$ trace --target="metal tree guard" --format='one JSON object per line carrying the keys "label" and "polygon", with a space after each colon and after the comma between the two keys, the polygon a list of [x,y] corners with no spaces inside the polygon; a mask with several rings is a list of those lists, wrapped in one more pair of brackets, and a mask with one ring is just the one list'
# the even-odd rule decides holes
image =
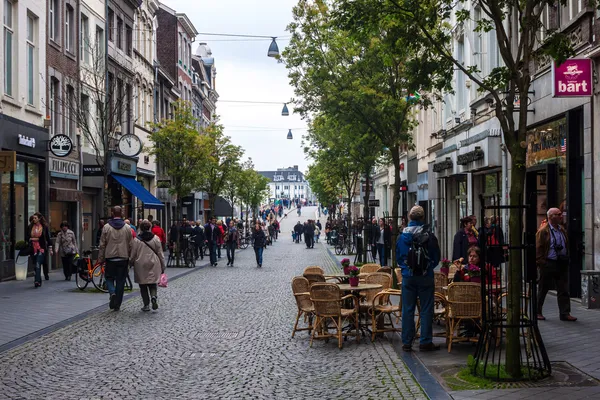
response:
{"label": "metal tree guard", "polygon": [[[487,228],[482,228],[480,233],[481,255],[480,259],[481,275],[482,319],[482,331],[478,341],[472,373],[498,381],[513,380],[502,376],[500,365],[505,365],[505,336],[507,328],[518,328],[521,343],[519,355],[521,368],[526,370],[524,379],[540,379],[551,375],[551,365],[537,324],[537,269],[535,263],[535,233],[536,227],[529,223],[523,238],[510,238],[510,242],[524,242],[517,245],[505,244],[503,239],[498,237],[498,225],[495,229],[497,241],[488,236]],[[520,284],[519,292],[521,293],[519,305],[521,311],[520,320],[517,325],[509,325],[507,319],[507,291],[510,280],[506,280],[501,275],[500,262],[506,261],[506,251],[511,252],[515,251],[522,252],[524,257],[523,279]],[[495,205],[486,205],[484,196],[480,194],[481,208],[481,221],[484,225],[486,211],[493,213],[494,222],[499,221],[499,211],[515,209],[528,213],[535,212],[535,202],[528,201],[530,205],[507,206]],[[519,226],[523,226],[523,213],[519,212]],[[492,269],[496,269],[496,280],[492,279]],[[495,196],[494,204],[499,204],[499,197]],[[502,281],[506,281],[506,287],[503,287]],[[510,275],[510,268],[505,269]]]}

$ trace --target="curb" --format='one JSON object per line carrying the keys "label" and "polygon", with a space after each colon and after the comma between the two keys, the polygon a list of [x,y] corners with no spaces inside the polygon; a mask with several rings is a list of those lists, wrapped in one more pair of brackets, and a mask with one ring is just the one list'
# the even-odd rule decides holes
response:
{"label": "curb", "polygon": [[[64,327],[81,320],[91,315],[106,311],[107,302],[99,306],[86,311],[37,331],[31,333],[0,346],[0,354],[1,354],[9,350],[22,345],[32,340],[53,332]],[[169,278],[169,282],[171,282],[188,275],[208,266],[210,264],[206,264],[191,269],[172,278]],[[132,291],[132,293],[125,294],[123,297],[123,302],[137,295],[138,294]]]}

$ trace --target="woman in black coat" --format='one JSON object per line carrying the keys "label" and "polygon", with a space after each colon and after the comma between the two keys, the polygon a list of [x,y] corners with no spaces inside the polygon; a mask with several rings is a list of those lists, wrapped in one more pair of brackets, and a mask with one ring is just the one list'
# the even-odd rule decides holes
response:
{"label": "woman in black coat", "polygon": [[262,257],[264,248],[266,244],[266,236],[261,226],[260,222],[256,221],[255,228],[252,233],[252,237],[254,241],[254,249],[257,263],[257,267],[262,267]]}
{"label": "woman in black coat", "polygon": [[47,254],[53,255],[48,226],[46,221],[42,214],[37,211],[30,219],[30,223],[26,232],[26,239],[29,244],[29,247],[31,251],[30,255],[33,259],[35,263],[35,269],[34,287],[36,288],[42,286],[41,273],[42,264],[44,267],[45,280],[49,280],[48,265],[46,258]]}
{"label": "woman in black coat", "polygon": [[473,246],[478,246],[478,240],[474,233],[472,228],[473,223],[470,217],[466,217],[461,220],[461,229],[456,233],[454,237],[452,259],[454,261],[461,259],[466,260],[468,257],[468,249]]}
{"label": "woman in black coat", "polygon": [[500,247],[494,247],[497,245],[505,245],[504,236],[502,228],[496,224],[496,219],[493,217],[486,217],[484,220],[484,226],[482,229],[481,238],[486,244],[486,262],[496,267],[500,266],[501,263],[504,262],[504,250]]}

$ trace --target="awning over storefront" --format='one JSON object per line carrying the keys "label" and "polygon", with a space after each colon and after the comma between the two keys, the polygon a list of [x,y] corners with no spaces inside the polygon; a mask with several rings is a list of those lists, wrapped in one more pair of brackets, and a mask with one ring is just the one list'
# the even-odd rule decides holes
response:
{"label": "awning over storefront", "polygon": [[123,186],[134,196],[140,201],[144,204],[144,208],[160,209],[164,207],[164,204],[153,195],[141,185],[133,178],[115,174],[110,175],[116,180]]}
{"label": "awning over storefront", "polygon": [[217,196],[215,200],[215,209],[213,213],[214,216],[224,217],[233,215],[232,214],[232,207],[230,203],[225,199],[220,196]]}

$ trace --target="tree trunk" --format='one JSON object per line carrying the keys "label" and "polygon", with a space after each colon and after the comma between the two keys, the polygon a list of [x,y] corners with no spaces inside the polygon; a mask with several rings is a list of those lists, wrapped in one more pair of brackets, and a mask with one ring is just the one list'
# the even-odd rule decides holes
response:
{"label": "tree trunk", "polygon": [[370,227],[370,222],[369,207],[368,203],[370,195],[370,188],[371,184],[370,175],[370,168],[366,172],[366,179],[365,177],[366,185],[363,210],[364,219],[363,217],[363,227],[363,256],[364,262],[367,262],[367,241],[370,240],[370,236],[368,232],[368,227]]}
{"label": "tree trunk", "polygon": [[[396,262],[396,252],[395,247],[398,235],[398,220],[399,212],[400,190],[400,184],[401,180],[400,173],[400,154],[398,146],[395,146],[390,149],[394,166],[394,181],[392,213],[392,264],[394,268],[397,267]],[[394,282],[395,280],[395,274],[393,274]],[[394,285],[396,285],[395,281]]]}
{"label": "tree trunk", "polygon": [[209,212],[209,216],[211,219],[214,215],[215,216],[214,208],[216,199],[216,195],[213,193],[208,192],[209,198],[209,208],[210,208]]}
{"label": "tree trunk", "polygon": [[176,248],[177,246],[176,259],[176,267],[179,268],[180,266],[180,258],[182,257],[181,246],[181,231],[183,227],[181,224],[183,218],[181,214],[182,208],[180,204],[180,196],[177,196],[175,214],[178,220],[177,229]]}
{"label": "tree trunk", "polygon": [[[506,371],[515,379],[521,376],[520,342],[518,326],[520,322],[522,287],[523,274],[522,255],[521,251],[510,251],[508,271],[507,322],[508,326],[506,336]],[[510,204],[514,206],[523,204],[526,172],[525,163],[526,149],[521,148],[518,143],[511,147],[512,167],[511,171]],[[509,245],[514,246],[520,246],[523,238],[523,229],[522,222],[523,210],[515,208],[510,210],[509,227]]]}

